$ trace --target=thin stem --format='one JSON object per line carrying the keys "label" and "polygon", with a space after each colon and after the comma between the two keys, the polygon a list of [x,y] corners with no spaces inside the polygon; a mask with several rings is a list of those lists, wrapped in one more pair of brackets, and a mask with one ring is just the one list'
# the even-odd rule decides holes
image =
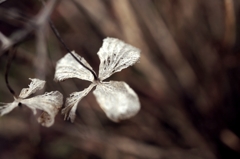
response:
{"label": "thin stem", "polygon": [[13,50],[12,53],[9,51],[8,50],[9,54],[9,58],[6,66],[5,75],[5,82],[7,87],[11,94],[15,97],[15,92],[10,85],[8,79],[9,72],[11,65],[12,61],[16,54],[16,50]]}
{"label": "thin stem", "polygon": [[68,52],[71,54],[74,59],[78,62],[85,68],[91,72],[94,77],[95,80],[99,79],[98,78],[95,72],[82,63],[70,50],[66,45],[62,38],[61,37],[59,33],[51,20],[49,20],[49,23],[51,28],[58,39],[62,44],[67,51]]}

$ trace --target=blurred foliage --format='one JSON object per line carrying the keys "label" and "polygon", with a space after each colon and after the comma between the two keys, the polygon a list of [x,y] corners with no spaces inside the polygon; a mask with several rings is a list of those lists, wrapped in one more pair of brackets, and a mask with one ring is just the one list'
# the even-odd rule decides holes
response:
{"label": "blurred foliage", "polygon": [[[112,76],[109,80],[125,81],[134,89],[139,96],[142,108],[134,118],[117,123],[111,122],[102,111],[91,93],[80,102],[77,111],[77,118],[74,124],[63,120],[63,116],[59,114],[53,127],[47,128],[40,126],[29,109],[23,106],[0,118],[0,159],[14,158],[23,159],[37,158],[76,159],[198,159],[207,159],[240,158],[240,64],[240,1],[236,0],[99,0],[64,0],[58,2],[51,14],[51,18],[66,44],[70,48],[86,59],[94,70],[98,70],[99,60],[96,54],[105,37],[116,37],[142,50],[140,62],[133,66]],[[47,80],[46,91],[60,90],[66,98],[71,92],[82,90],[88,86],[88,82],[75,79],[56,84],[53,80],[55,62],[67,53],[46,22],[43,26],[34,28],[30,33],[15,46],[16,54],[9,72],[9,82],[18,95],[22,88],[27,87],[30,78],[36,77]],[[44,8],[39,0],[7,0],[0,4],[0,32],[11,40],[11,35],[26,27],[29,22]],[[8,91],[4,79],[5,66],[8,60],[8,51],[0,57],[0,102],[12,102],[12,96]]]}

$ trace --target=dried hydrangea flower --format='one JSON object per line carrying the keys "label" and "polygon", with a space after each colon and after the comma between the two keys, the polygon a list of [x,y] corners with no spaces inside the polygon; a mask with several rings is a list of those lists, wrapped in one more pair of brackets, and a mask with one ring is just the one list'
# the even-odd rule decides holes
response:
{"label": "dried hydrangea flower", "polygon": [[[132,65],[138,61],[140,57],[140,50],[118,39],[112,38],[107,38],[103,40],[103,45],[97,53],[100,59],[99,75],[97,77],[91,66],[87,62],[84,58],[81,57],[73,51],[72,53],[78,59],[76,59],[69,53],[57,62],[55,76],[55,81],[62,81],[69,78],[77,78],[88,81],[92,82],[89,87],[80,92],[75,92],[71,94],[69,98],[66,99],[65,108],[61,111],[65,115],[64,120],[69,119],[73,122],[75,118],[75,113],[77,106],[81,99],[89,93],[94,86],[96,86],[96,88],[93,92],[100,106],[106,114],[108,118],[116,122],[120,120],[129,118],[135,115],[139,111],[140,107],[140,103],[138,97],[134,91],[124,82],[113,81],[107,82],[102,82],[116,72],[118,72]],[[79,64],[80,62],[86,66]]]}
{"label": "dried hydrangea flower", "polygon": [[45,83],[45,81],[37,79],[29,79],[32,81],[29,86],[29,88],[24,88],[22,89],[18,98],[14,97],[14,101],[11,103],[1,103],[4,105],[0,107],[0,115],[2,116],[8,113],[18,106],[22,105],[22,104],[27,106],[28,107],[32,110],[35,115],[37,113],[35,109],[39,109],[43,111],[43,112],[39,118],[38,117],[38,122],[47,127],[53,125],[55,116],[56,116],[63,103],[63,97],[61,93],[57,91],[47,92],[45,94],[36,96],[30,98],[26,98],[28,97],[32,94],[39,90],[40,90],[44,87]]}

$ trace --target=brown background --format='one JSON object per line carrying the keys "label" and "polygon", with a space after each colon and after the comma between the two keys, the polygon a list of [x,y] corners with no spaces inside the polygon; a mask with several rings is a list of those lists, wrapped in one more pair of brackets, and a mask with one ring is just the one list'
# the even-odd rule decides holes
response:
{"label": "brown background", "polygon": [[[14,158],[21,159],[39,158],[74,159],[207,159],[240,158],[240,67],[240,31],[240,1],[236,0],[63,0],[58,2],[52,11],[51,18],[66,44],[70,48],[86,59],[97,73],[99,62],[97,52],[105,37],[115,37],[141,49],[141,60],[137,64],[111,76],[108,80],[125,81],[135,90],[141,101],[141,110],[134,118],[117,123],[111,122],[105,115],[96,102],[95,98],[91,92],[80,102],[77,111],[77,117],[74,123],[63,121],[63,116],[59,114],[54,125],[49,128],[40,126],[32,113],[27,107],[23,106],[0,118],[0,159]],[[17,94],[30,83],[28,78],[38,77],[47,81],[45,91],[60,90],[66,99],[72,91],[80,91],[88,86],[89,82],[76,79],[67,80],[61,83],[55,83],[53,79],[56,61],[66,54],[66,51],[53,33],[48,24],[43,23],[38,27],[32,28],[23,40],[21,33],[16,35],[20,38],[15,48],[16,54],[9,72],[9,82]],[[44,8],[39,0],[8,0],[0,4],[0,32],[11,40],[12,35],[22,30],[27,30],[27,26]],[[13,99],[4,82],[4,75],[9,53],[4,51],[0,58],[0,102],[11,102]]]}

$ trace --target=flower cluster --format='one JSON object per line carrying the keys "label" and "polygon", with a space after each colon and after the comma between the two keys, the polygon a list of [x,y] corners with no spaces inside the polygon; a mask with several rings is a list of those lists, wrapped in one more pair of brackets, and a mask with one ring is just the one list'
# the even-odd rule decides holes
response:
{"label": "flower cluster", "polygon": [[63,97],[61,93],[57,91],[50,92],[46,92],[45,94],[32,97],[33,98],[28,98],[30,95],[43,88],[45,84],[45,81],[37,79],[29,79],[32,81],[29,86],[29,88],[23,88],[18,98],[14,97],[14,101],[11,103],[0,103],[4,105],[0,107],[0,114],[1,116],[8,113],[18,106],[22,105],[23,104],[30,108],[33,112],[35,115],[36,113],[36,109],[38,109],[43,111],[41,115],[38,119],[38,122],[47,127],[53,125],[55,116],[56,116],[62,106],[63,102]]}
{"label": "flower cluster", "polygon": [[[54,80],[57,81],[62,81],[71,78],[78,78],[82,80],[86,80],[92,82],[89,87],[79,92],[74,92],[66,99],[65,106],[62,110],[65,119],[69,119],[73,122],[75,118],[75,114],[78,104],[84,96],[86,96],[96,85],[96,88],[93,93],[102,109],[111,120],[117,122],[121,120],[129,118],[135,115],[140,110],[140,103],[137,94],[124,82],[114,81],[104,82],[104,80],[111,76],[111,75],[136,63],[140,57],[140,50],[118,39],[112,38],[105,38],[103,44],[97,54],[98,54],[100,60],[99,73],[98,77],[86,60],[73,51],[67,54],[57,62]],[[41,124],[48,127],[54,123],[54,119],[56,115],[61,108],[63,103],[63,97],[61,93],[57,91],[46,93],[45,94],[29,98],[29,96],[44,87],[45,81],[37,79],[31,79],[32,81],[29,86],[29,88],[23,88],[18,98],[14,97],[14,101],[11,103],[5,103],[0,109],[0,116],[8,113],[19,105],[23,104],[33,110],[34,114],[36,114],[36,109],[44,110],[42,114],[38,119]]]}

